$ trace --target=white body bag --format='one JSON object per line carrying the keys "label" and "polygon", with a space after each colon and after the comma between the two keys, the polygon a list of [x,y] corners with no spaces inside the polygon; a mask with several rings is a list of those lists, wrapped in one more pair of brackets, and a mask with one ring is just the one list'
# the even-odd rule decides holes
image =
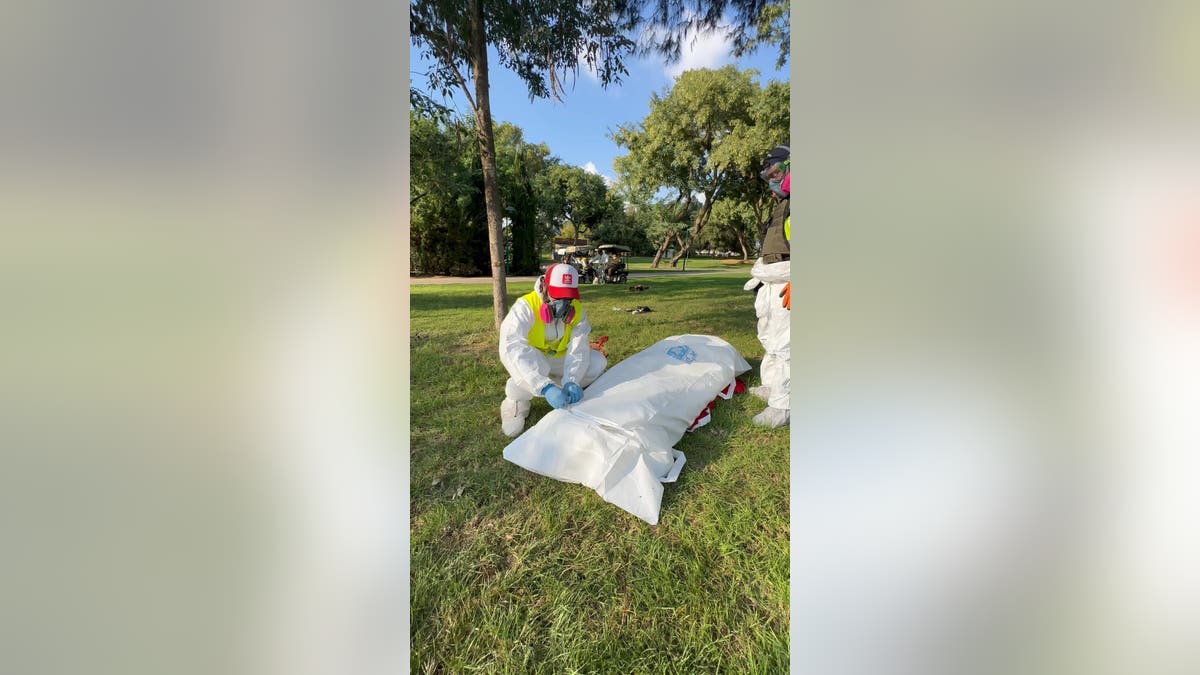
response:
{"label": "white body bag", "polygon": [[552,411],[503,450],[504,458],[526,469],[562,481],[579,483],[594,489],[602,498],[651,524],[657,524],[662,495],[662,483],[675,481],[685,461],[684,454],[672,448],[708,403],[750,366],[729,343],[709,335],[683,335],[669,337],[611,367],[587,388],[584,400],[574,405]]}

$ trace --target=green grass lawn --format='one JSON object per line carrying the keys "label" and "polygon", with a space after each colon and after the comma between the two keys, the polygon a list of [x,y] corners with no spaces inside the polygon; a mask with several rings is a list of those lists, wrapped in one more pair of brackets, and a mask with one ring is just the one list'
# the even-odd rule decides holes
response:
{"label": "green grass lawn", "polygon": [[[666,484],[659,525],[651,526],[601,499],[592,489],[535,475],[504,460],[501,453],[509,441],[500,431],[499,408],[507,375],[498,358],[487,284],[411,286],[411,664],[413,673],[780,673],[788,668],[788,429],[759,430],[749,421],[765,404],[747,394],[716,403],[711,424],[685,435],[676,446],[688,456],[678,482]],[[668,336],[686,333],[714,334],[728,341],[755,367],[742,380],[755,386],[762,349],[756,338],[752,294],[742,291],[742,276],[657,278],[644,293],[631,293],[622,285],[590,286],[580,289],[596,336],[607,335],[610,365]],[[532,426],[550,409],[544,399],[534,399],[529,421]],[[528,291],[527,282],[509,284],[509,303]],[[635,315],[611,309],[647,305],[653,312]]]}

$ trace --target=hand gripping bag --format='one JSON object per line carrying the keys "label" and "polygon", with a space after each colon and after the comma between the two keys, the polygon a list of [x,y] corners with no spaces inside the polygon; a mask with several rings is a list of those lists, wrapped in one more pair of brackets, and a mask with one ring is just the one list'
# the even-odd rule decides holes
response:
{"label": "hand gripping bag", "polygon": [[605,500],[650,523],[657,525],[664,482],[674,482],[687,458],[673,447],[702,410],[716,395],[751,367],[729,343],[710,335],[671,336],[613,366],[589,386],[582,401],[567,408],[553,410],[504,449],[504,458],[526,469],[562,481],[579,483],[594,489]]}

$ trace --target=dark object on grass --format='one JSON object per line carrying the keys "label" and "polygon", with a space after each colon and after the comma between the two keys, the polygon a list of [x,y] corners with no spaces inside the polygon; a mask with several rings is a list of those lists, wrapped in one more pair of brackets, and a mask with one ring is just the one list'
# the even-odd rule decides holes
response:
{"label": "dark object on grass", "polygon": [[632,314],[636,314],[649,312],[654,311],[650,307],[646,306],[639,306],[630,311]]}
{"label": "dark object on grass", "polygon": [[649,289],[649,286],[641,285],[635,285],[628,288],[629,292],[640,292]]}

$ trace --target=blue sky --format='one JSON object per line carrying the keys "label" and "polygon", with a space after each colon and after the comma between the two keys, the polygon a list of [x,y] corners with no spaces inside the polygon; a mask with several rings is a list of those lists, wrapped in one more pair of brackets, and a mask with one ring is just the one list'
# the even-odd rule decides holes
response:
{"label": "blue sky", "polygon": [[[527,142],[546,143],[552,153],[563,161],[610,178],[617,177],[612,161],[615,156],[624,153],[607,136],[620,125],[641,120],[648,114],[650,94],[668,89],[680,72],[693,68],[716,68],[728,64],[759,70],[759,83],[788,79],[787,67],[775,70],[776,48],[767,46],[751,55],[737,59],[731,58],[729,44],[716,34],[703,35],[692,45],[685,44],[683,56],[679,63],[667,67],[661,60],[645,59],[626,61],[628,73],[620,84],[602,88],[594,77],[582,67],[572,89],[569,84],[561,102],[540,99],[530,102],[526,86],[514,73],[499,66],[494,49],[489,49],[491,107],[494,121],[509,122],[523,128]],[[426,90],[425,70],[429,67],[420,50],[410,45],[412,86]],[[462,113],[469,113],[470,107],[459,92],[451,104]]]}

